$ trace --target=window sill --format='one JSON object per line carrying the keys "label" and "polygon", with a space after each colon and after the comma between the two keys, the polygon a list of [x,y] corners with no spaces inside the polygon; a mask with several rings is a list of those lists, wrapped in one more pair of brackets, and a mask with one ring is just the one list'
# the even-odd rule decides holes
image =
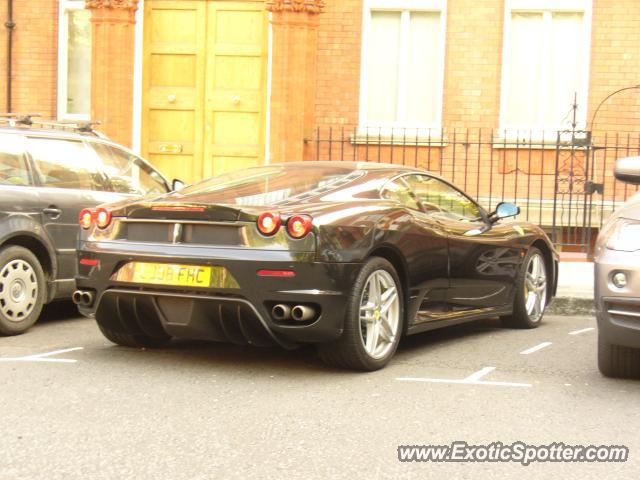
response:
{"label": "window sill", "polygon": [[384,133],[358,133],[349,135],[350,143],[356,145],[394,145],[410,147],[427,147],[442,148],[448,146],[448,139],[439,135],[434,136],[409,134],[401,133],[396,134]]}

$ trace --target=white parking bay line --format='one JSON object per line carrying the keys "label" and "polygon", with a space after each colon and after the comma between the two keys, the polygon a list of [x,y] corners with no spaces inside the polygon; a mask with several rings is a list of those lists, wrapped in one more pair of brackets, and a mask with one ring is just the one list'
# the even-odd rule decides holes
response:
{"label": "white parking bay line", "polygon": [[532,385],[527,383],[502,382],[496,381],[484,381],[480,379],[495,370],[495,367],[485,367],[463,379],[450,379],[428,378],[400,377],[395,379],[398,381],[413,382],[440,383],[474,385],[508,386],[511,387],[532,387]]}
{"label": "white parking bay line", "polygon": [[30,355],[19,357],[10,357],[0,358],[0,362],[38,362],[61,363],[75,363],[78,361],[74,359],[54,358],[48,358],[56,355],[84,349],[81,347],[75,347],[73,348],[64,349],[38,354]]}
{"label": "white parking bay line", "polygon": [[595,330],[595,328],[591,327],[589,328],[587,328],[570,332],[569,331],[569,335],[577,335]]}
{"label": "white parking bay line", "polygon": [[536,352],[552,345],[552,342],[544,342],[537,345],[535,346],[520,352],[521,355],[528,355]]}

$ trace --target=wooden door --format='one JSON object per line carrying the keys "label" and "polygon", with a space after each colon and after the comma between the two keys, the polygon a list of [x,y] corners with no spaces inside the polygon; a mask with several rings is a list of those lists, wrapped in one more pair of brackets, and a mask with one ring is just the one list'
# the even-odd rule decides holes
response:
{"label": "wooden door", "polygon": [[169,177],[191,182],[230,170],[235,170],[262,163],[264,159],[266,104],[267,14],[262,1],[146,0],[145,5],[144,37],[142,149],[145,156]]}
{"label": "wooden door", "polygon": [[237,2],[218,1],[209,3],[208,17],[206,95],[205,128],[205,177],[227,171],[240,169],[261,164],[264,158],[265,110],[267,67],[267,32],[268,18],[263,2]]}
{"label": "wooden door", "polygon": [[143,84],[143,114],[142,145],[143,155],[153,163],[169,178],[178,178],[190,182],[202,177],[204,90],[204,77],[206,66],[205,50],[206,38],[206,2],[200,1],[157,0],[145,2],[145,19],[144,23],[145,45]]}

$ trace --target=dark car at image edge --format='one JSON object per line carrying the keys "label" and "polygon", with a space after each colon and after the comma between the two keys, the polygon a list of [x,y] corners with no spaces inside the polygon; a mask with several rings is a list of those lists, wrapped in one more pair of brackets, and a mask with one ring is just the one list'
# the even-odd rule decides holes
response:
{"label": "dark car at image edge", "polygon": [[78,215],[83,208],[120,199],[162,194],[172,190],[167,180],[149,164],[129,150],[109,140],[86,125],[34,120],[29,116],[13,116],[0,118],[0,218],[0,334],[12,335],[24,332],[37,321],[43,305],[57,299],[70,299],[74,290],[77,262],[76,251],[78,231]]}
{"label": "dark car at image edge", "polygon": [[392,165],[342,162],[297,162],[259,167],[222,175],[149,201],[131,201],[105,206],[100,226],[91,221],[96,212],[87,212],[79,246],[78,301],[81,313],[95,317],[103,334],[117,344],[134,347],[160,347],[174,337],[292,348],[302,344],[315,344],[324,362],[345,368],[373,370],[383,367],[394,354],[401,336],[487,317],[500,316],[506,325],[518,328],[538,327],[556,288],[558,257],[546,234],[538,227],[525,222],[501,220],[519,213],[517,207],[504,203],[490,214],[449,182],[422,170]]}

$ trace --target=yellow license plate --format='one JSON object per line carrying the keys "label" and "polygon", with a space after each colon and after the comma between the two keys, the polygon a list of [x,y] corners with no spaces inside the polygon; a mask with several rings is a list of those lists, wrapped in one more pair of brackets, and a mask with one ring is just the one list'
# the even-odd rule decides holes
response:
{"label": "yellow license plate", "polygon": [[209,287],[211,283],[211,274],[212,268],[208,266],[202,266],[171,264],[135,262],[131,281],[135,283],[141,283],[161,285],[199,287]]}

